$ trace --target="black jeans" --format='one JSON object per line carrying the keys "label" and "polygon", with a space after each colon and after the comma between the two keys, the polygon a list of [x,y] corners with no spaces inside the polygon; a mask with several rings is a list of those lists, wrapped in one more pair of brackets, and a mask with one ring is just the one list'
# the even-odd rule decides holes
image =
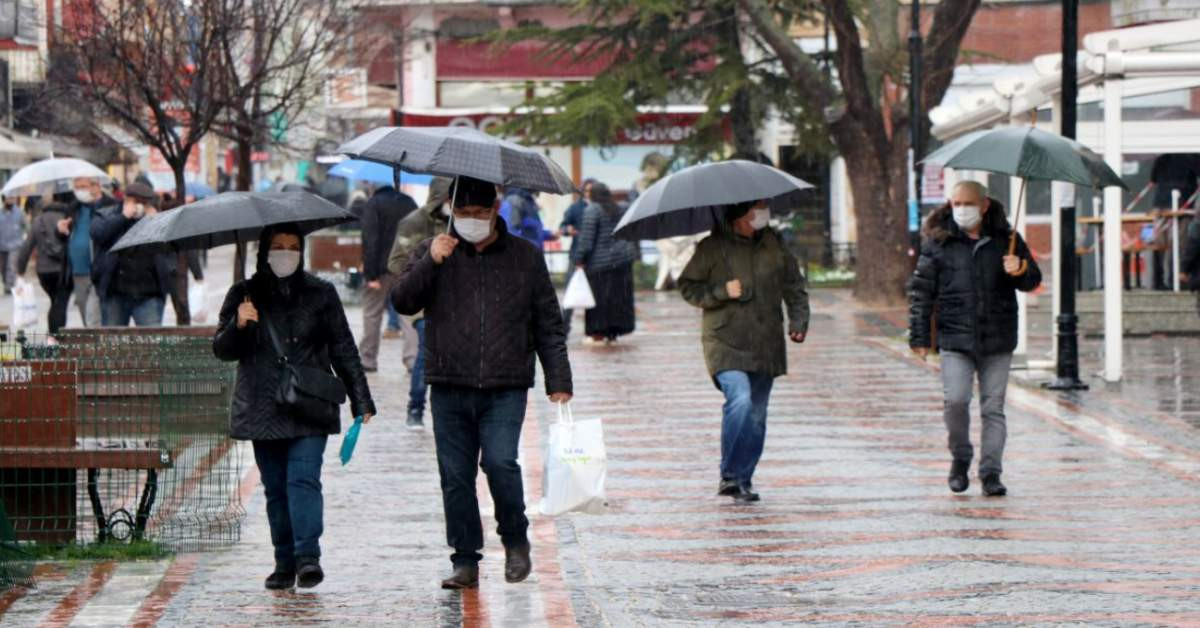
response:
{"label": "black jeans", "polygon": [[486,390],[434,384],[431,391],[433,426],[444,507],[448,545],[455,550],[450,559],[455,565],[475,564],[482,558],[483,534],[476,489],[477,469],[483,468],[494,503],[498,532],[505,547],[517,547],[528,543],[521,469],[517,462],[519,442],[527,401],[528,389],[498,389]]}
{"label": "black jeans", "polygon": [[64,277],[62,273],[38,273],[39,283],[50,298],[51,303],[48,315],[48,327],[50,335],[56,334],[66,323],[69,300],[73,289],[73,285],[68,278]]}

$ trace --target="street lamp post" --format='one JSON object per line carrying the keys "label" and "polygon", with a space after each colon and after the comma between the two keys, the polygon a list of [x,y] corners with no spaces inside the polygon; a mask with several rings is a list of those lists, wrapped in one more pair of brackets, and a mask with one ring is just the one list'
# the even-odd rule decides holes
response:
{"label": "street lamp post", "polygon": [[[1061,286],[1057,286],[1061,296],[1060,314],[1057,318],[1057,352],[1056,379],[1046,385],[1053,390],[1085,390],[1089,387],[1079,379],[1078,336],[1078,320],[1075,301],[1077,256],[1076,247],[1076,194],[1069,194],[1060,211]],[[1064,137],[1075,140],[1077,115],[1077,66],[1078,0],[1063,0],[1062,35],[1062,82],[1061,93],[1062,109],[1060,134]]]}

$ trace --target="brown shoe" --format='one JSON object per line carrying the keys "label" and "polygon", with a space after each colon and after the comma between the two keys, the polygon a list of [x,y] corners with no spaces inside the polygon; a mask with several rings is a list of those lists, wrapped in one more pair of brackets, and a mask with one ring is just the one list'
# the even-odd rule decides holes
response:
{"label": "brown shoe", "polygon": [[478,588],[478,565],[456,565],[451,576],[441,582],[441,588],[446,589],[454,590]]}
{"label": "brown shoe", "polygon": [[382,337],[385,339],[393,339],[402,337],[402,332],[398,330],[388,329],[383,332]]}
{"label": "brown shoe", "polygon": [[505,548],[506,561],[505,562],[505,577],[507,582],[512,583],[516,583],[524,581],[530,573],[531,569],[531,560],[530,555],[531,547],[528,543],[518,546]]}

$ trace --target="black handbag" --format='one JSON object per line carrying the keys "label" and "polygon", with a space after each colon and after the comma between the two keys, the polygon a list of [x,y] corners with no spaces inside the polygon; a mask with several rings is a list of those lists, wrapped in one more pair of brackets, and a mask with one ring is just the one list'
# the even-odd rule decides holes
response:
{"label": "black handbag", "polygon": [[283,412],[303,422],[328,427],[336,426],[339,420],[339,406],[346,401],[346,388],[341,380],[325,370],[291,363],[269,316],[265,316],[264,320],[282,371],[280,383],[275,400]]}

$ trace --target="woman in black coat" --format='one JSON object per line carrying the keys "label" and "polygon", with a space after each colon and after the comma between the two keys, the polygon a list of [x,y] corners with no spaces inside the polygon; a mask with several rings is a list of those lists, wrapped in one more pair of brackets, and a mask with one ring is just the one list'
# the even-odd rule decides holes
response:
{"label": "woman in black coat", "polygon": [[265,582],[267,589],[316,586],[325,576],[319,564],[319,541],[323,528],[323,504],[320,479],[321,462],[328,436],[340,432],[339,407],[331,404],[327,415],[302,418],[276,404],[283,372],[270,332],[272,326],[290,363],[336,374],[346,388],[353,414],[367,422],[376,413],[359,355],[337,292],[331,284],[303,271],[303,235],[291,225],[265,229],[259,245],[256,275],[231,287],[222,305],[213,350],[218,359],[239,362],[231,412],[231,437],[251,441],[267,499],[267,513],[275,555],[275,568]]}
{"label": "woman in black coat", "polygon": [[585,312],[585,344],[604,342],[611,344],[619,337],[633,332],[636,325],[634,299],[633,266],[639,252],[635,243],[615,238],[612,234],[627,207],[617,205],[608,186],[596,181],[591,188],[591,204],[586,208],[579,234],[572,243],[572,261],[576,268],[585,272],[597,305]]}

